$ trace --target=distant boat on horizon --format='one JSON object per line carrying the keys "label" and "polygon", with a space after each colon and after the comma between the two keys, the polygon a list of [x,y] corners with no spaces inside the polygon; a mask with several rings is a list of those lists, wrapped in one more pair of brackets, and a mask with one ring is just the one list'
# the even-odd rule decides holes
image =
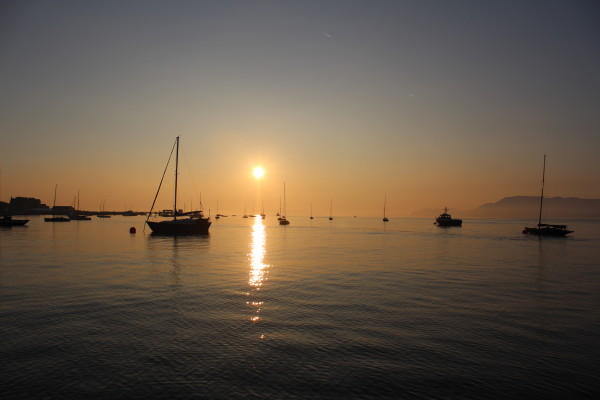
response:
{"label": "distant boat on horizon", "polygon": [[282,225],[288,225],[291,223],[290,222],[286,217],[287,213],[286,202],[286,196],[285,181],[284,184],[283,188],[284,198],[284,203],[283,201],[284,206],[283,210],[283,214],[279,219],[279,224]]}
{"label": "distant boat on horizon", "polygon": [[97,217],[100,218],[111,218],[111,215],[105,213],[105,209],[104,211],[105,205],[105,200],[103,200],[101,204],[101,210],[99,214],[97,214]]}
{"label": "distant boat on horizon", "polygon": [[58,218],[55,214],[56,201],[57,189],[57,184],[55,184],[54,198],[53,203],[52,211],[53,215],[52,217],[45,217],[44,220],[46,222],[70,222],[70,219],[62,216],[58,216]]}
{"label": "distant boat on horizon", "polygon": [[310,218],[308,218],[312,220],[313,218],[314,220],[313,215],[313,210],[312,201],[311,203],[311,207]]}
{"label": "distant boat on horizon", "polygon": [[330,209],[329,220],[333,220],[332,213],[332,201],[331,199],[330,205]]}
{"label": "distant boat on horizon", "polygon": [[91,217],[84,215],[80,214],[80,191],[78,191],[77,197],[77,201],[75,209],[75,211],[68,216],[72,220],[91,220]]}
{"label": "distant boat on horizon", "polygon": [[[210,217],[204,217],[202,210],[186,212],[177,212],[178,170],[179,137],[177,135],[174,147],[176,149],[175,172],[175,185],[174,194],[173,219],[164,221],[149,221],[152,211],[160,190],[162,178],[150,211],[146,220],[146,223],[155,234],[166,234],[170,235],[183,234],[200,234],[207,235],[211,224]],[[178,216],[186,216],[189,218],[181,219],[177,219]],[[171,154],[173,153],[173,148]]]}
{"label": "distant boat on horizon", "polygon": [[[282,206],[281,197],[280,195],[279,208],[279,212],[275,215],[279,218],[277,218],[278,221],[281,220],[282,210]],[[285,182],[284,185],[285,187]]]}
{"label": "distant boat on horizon", "polygon": [[541,190],[538,223],[536,228],[525,227],[521,233],[526,234],[541,236],[551,236],[558,237],[565,236],[575,231],[568,230],[568,225],[544,224],[541,222],[542,216],[545,176],[546,154],[544,154],[543,165],[543,169]]}
{"label": "distant boat on horizon", "polygon": [[382,221],[384,222],[388,222],[389,220],[386,216],[386,196],[384,196],[384,202],[383,213],[383,217]]}
{"label": "distant boat on horizon", "polygon": [[462,219],[453,219],[449,213],[448,215],[448,209],[449,208],[445,207],[444,212],[437,217],[435,223],[437,226],[444,227],[456,226],[458,227],[462,226]]}

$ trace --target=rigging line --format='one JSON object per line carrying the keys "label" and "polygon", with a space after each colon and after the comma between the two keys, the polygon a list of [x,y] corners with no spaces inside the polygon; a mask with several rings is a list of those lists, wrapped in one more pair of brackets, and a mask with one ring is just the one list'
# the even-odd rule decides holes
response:
{"label": "rigging line", "polygon": [[[146,222],[148,221],[151,215],[156,201],[161,187],[171,159],[176,145],[176,142],[175,142],[172,149],[168,159],[167,164],[164,171],[160,181],[159,186],[154,199],[150,210],[147,217]],[[145,225],[147,224],[144,224],[143,232],[145,229]]]}
{"label": "rigging line", "polygon": [[181,149],[181,153],[183,153],[183,157],[185,164],[187,168],[187,172],[189,173],[191,183],[194,190],[194,194],[199,197],[199,194],[190,166],[184,149]]}

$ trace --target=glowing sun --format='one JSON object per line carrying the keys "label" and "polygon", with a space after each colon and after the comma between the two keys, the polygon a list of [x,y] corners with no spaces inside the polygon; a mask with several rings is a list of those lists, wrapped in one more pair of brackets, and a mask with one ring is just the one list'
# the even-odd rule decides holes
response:
{"label": "glowing sun", "polygon": [[258,179],[260,179],[264,177],[264,170],[262,167],[258,166],[254,168],[253,173],[254,177]]}

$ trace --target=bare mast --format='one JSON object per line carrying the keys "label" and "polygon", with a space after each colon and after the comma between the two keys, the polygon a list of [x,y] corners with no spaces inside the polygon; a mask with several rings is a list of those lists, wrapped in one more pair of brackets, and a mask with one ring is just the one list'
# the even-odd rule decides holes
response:
{"label": "bare mast", "polygon": [[543,204],[544,188],[545,174],[546,154],[544,154],[543,168],[542,185],[541,190],[540,205],[538,223],[538,228],[541,224],[542,210]]}
{"label": "bare mast", "polygon": [[176,157],[175,178],[175,183],[174,204],[174,219],[176,219],[177,213],[177,193],[178,173],[178,162],[179,142],[179,135],[176,139]]}

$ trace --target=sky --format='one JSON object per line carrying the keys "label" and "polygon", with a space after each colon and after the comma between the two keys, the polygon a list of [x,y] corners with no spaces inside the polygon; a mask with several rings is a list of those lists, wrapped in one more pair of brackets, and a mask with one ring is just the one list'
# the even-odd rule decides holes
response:
{"label": "sky", "polygon": [[[0,201],[18,196],[35,197],[52,206],[55,185],[58,205],[71,205],[78,193],[82,210],[123,210],[149,211],[176,136],[181,138],[179,173],[179,206],[188,209],[202,202],[205,212],[231,214],[264,210],[269,214],[278,211],[285,181],[288,215],[309,215],[328,215],[333,202],[333,215],[378,216],[387,197],[387,216],[406,216],[423,208],[467,210],[512,195],[539,195],[543,156],[547,153],[546,195],[600,199],[600,4],[596,1],[377,0],[237,1],[103,1],[0,1]],[[156,209],[171,208],[173,172],[169,170]],[[259,181],[251,173],[258,164],[266,170]]]}

